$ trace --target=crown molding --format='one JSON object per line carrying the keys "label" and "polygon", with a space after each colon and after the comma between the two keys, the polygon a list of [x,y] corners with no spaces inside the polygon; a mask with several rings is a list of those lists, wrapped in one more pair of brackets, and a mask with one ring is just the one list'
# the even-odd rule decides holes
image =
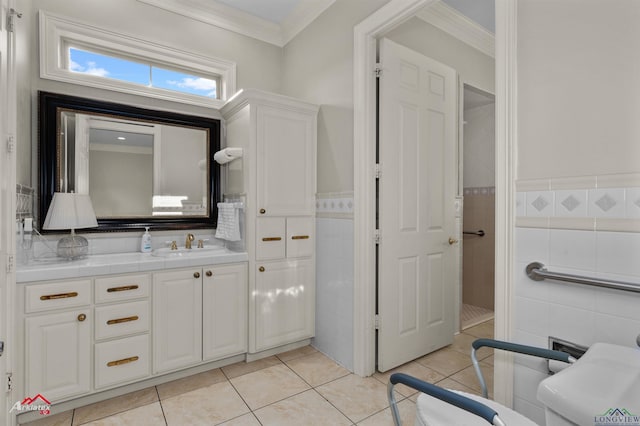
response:
{"label": "crown molding", "polygon": [[449,34],[474,48],[495,59],[495,38],[494,34],[448,5],[441,1],[438,1],[417,13],[416,16],[426,22]]}
{"label": "crown molding", "polygon": [[136,0],[142,3],[148,4],[186,17],[253,38],[281,47],[285,45],[330,6],[336,1],[334,0],[302,0],[285,20],[279,25],[275,23],[252,15],[213,0]]}

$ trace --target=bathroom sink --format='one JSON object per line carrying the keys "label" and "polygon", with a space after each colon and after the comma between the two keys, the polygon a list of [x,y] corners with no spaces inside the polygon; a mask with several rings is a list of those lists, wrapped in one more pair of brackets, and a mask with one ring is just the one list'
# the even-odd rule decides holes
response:
{"label": "bathroom sink", "polygon": [[207,256],[214,255],[218,253],[223,253],[227,250],[223,247],[219,246],[207,246],[202,248],[197,248],[187,249],[183,247],[176,249],[172,249],[168,247],[156,249],[151,252],[152,256],[161,257],[190,257]]}

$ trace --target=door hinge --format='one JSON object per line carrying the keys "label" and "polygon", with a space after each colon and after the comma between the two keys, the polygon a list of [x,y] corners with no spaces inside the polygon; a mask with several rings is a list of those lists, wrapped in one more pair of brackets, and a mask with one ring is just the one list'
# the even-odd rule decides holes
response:
{"label": "door hinge", "polygon": [[22,13],[20,13],[14,9],[12,7],[7,14],[6,23],[7,31],[10,32],[14,32],[15,28],[15,17],[20,18],[22,17]]}
{"label": "door hinge", "polygon": [[15,138],[13,135],[8,135],[7,138],[6,145],[7,153],[12,153],[14,152],[16,147]]}
{"label": "door hinge", "polygon": [[374,70],[374,71],[376,78],[380,78],[382,74],[383,70],[382,68],[382,64],[380,63],[376,63]]}
{"label": "door hinge", "polygon": [[381,237],[379,228],[374,231],[374,240],[375,244],[380,244]]}
{"label": "door hinge", "polygon": [[380,328],[380,316],[379,314],[375,314],[374,321],[374,328],[375,330],[379,330]]}
{"label": "door hinge", "polygon": [[376,163],[374,169],[375,178],[378,179],[382,178],[381,177],[381,165],[378,163]]}
{"label": "door hinge", "polygon": [[6,375],[7,379],[6,388],[6,392],[10,392],[13,390],[12,385],[13,387],[12,378],[12,374],[11,372],[7,372]]}
{"label": "door hinge", "polygon": [[13,255],[9,255],[7,256],[6,267],[6,271],[7,273],[11,273],[14,271],[15,265],[15,259]]}

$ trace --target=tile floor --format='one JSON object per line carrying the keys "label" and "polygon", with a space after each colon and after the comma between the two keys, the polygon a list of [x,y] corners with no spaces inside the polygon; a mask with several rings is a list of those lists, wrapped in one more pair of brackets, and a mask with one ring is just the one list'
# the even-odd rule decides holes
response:
{"label": "tile floor", "polygon": [[[463,331],[456,336],[453,344],[438,351],[406,364],[386,373],[377,373],[371,377],[363,378],[352,374],[310,346],[249,363],[238,363],[122,396],[41,419],[28,425],[33,426],[54,425],[59,426],[94,425],[181,425],[226,425],[230,426],[291,425],[392,425],[392,421],[386,395],[386,384],[391,372],[403,372],[445,387],[480,394],[480,389],[469,356],[471,342],[479,337],[493,337],[494,321],[488,321]],[[409,388],[401,385],[396,387],[400,411],[406,425],[413,424],[417,394]],[[489,388],[493,389],[493,353],[485,347],[478,354]]]}

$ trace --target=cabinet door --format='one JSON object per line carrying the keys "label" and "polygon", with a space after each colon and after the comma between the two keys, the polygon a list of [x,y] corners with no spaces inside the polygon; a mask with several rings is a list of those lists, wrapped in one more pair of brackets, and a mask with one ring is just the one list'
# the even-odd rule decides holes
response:
{"label": "cabinet door", "polygon": [[313,214],[314,209],[315,185],[315,116],[286,109],[281,109],[260,105],[257,110],[257,206],[259,215],[281,216]]}
{"label": "cabinet door", "polygon": [[192,365],[202,361],[202,286],[201,269],[193,269],[158,273],[153,276],[153,323],[154,373],[169,371]]}
{"label": "cabinet door", "polygon": [[234,265],[218,266],[214,268],[205,268],[203,282],[203,360],[213,360],[247,352],[247,331],[248,297],[247,264],[242,264]]}
{"label": "cabinet door", "polygon": [[254,297],[255,301],[255,352],[313,337],[315,328],[315,277],[312,259],[275,262],[258,262],[257,266]]}
{"label": "cabinet door", "polygon": [[40,394],[53,403],[90,391],[91,375],[91,310],[87,308],[69,312],[49,314],[30,317],[25,320],[26,344],[25,350],[26,358],[25,374],[26,386],[26,396],[33,396]]}

